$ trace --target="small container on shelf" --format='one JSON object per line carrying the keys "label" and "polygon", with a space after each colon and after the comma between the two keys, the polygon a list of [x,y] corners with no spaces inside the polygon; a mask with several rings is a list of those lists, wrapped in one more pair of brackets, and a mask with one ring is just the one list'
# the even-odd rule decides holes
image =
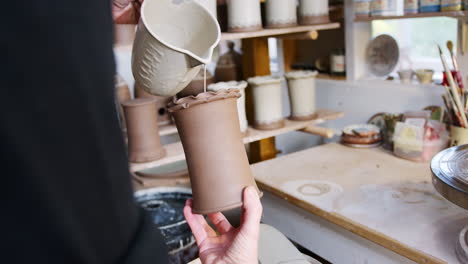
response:
{"label": "small container on shelf", "polygon": [[371,16],[370,15],[370,0],[355,0],[354,3],[355,17],[359,18],[363,18]]}
{"label": "small container on shelf", "polygon": [[462,0],[442,0],[441,3],[441,10],[442,12],[451,11],[460,11],[463,9],[463,5]]}
{"label": "small container on shelf", "polygon": [[282,110],[282,88],[281,84],[284,78],[273,76],[257,76],[247,80],[250,86],[252,93],[254,109],[254,122],[253,127],[260,130],[269,130],[281,128],[285,126]]}
{"label": "small container on shelf", "polygon": [[296,0],[267,0],[265,6],[266,12],[266,16],[267,28],[279,28],[297,26],[297,11]]}
{"label": "small container on shelf", "polygon": [[419,13],[419,1],[417,0],[405,0],[404,5],[404,14],[415,14]]}
{"label": "small container on shelf", "polygon": [[340,76],[345,76],[346,74],[346,70],[345,53],[344,49],[335,49],[330,55],[330,73],[331,75]]}
{"label": "small container on shelf", "polygon": [[328,0],[299,0],[299,24],[303,25],[322,24],[330,22],[329,15],[329,11]]}
{"label": "small container on shelf", "polygon": [[227,1],[228,7],[228,32],[242,32],[262,30],[261,14],[260,1],[246,0],[231,0]]}
{"label": "small container on shelf", "polygon": [[419,69],[415,71],[415,73],[418,79],[421,84],[428,84],[432,83],[434,71],[431,69]]}
{"label": "small container on shelf", "polygon": [[404,13],[404,0],[372,0],[370,10],[371,8],[371,16],[402,16]]}
{"label": "small container on shelf", "polygon": [[439,0],[420,0],[419,12],[421,13],[434,12],[440,12],[441,8],[441,1]]}
{"label": "small container on shelf", "polygon": [[414,71],[410,69],[405,69],[407,70],[402,70],[398,71],[398,74],[402,83],[411,83],[414,75]]}
{"label": "small container on shelf", "polygon": [[316,110],[315,93],[315,79],[317,75],[317,71],[293,71],[285,74],[287,81],[288,85],[289,97],[291,109],[291,114],[290,119],[299,121],[310,120],[317,118]]}

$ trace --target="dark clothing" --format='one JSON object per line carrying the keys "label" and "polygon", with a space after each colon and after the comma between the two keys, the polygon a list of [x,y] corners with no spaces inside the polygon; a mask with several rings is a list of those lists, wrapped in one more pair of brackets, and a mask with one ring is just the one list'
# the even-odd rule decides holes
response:
{"label": "dark clothing", "polygon": [[113,31],[110,0],[20,0],[3,2],[0,39],[1,60],[0,145],[0,161],[2,172],[0,235],[3,242],[1,249],[2,260],[6,263],[83,263],[87,264],[126,263],[167,263],[167,253],[160,233],[134,202],[125,149],[118,122],[114,102],[114,82],[115,68],[112,49]]}

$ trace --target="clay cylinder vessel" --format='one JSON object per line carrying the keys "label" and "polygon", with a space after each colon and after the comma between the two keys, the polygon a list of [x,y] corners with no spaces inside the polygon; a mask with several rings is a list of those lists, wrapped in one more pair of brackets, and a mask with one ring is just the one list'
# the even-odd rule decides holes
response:
{"label": "clay cylinder vessel", "polygon": [[227,2],[228,6],[228,32],[241,32],[261,30],[262,28],[261,14],[261,10],[260,1],[246,0],[230,0]]}
{"label": "clay cylinder vessel", "polygon": [[253,127],[260,130],[269,130],[284,127],[284,120],[282,112],[282,88],[281,83],[283,79],[282,77],[268,76],[257,76],[247,80],[252,90],[252,94],[254,107],[254,122]]}
{"label": "clay cylinder vessel", "polygon": [[241,95],[241,97],[237,100],[237,104],[238,114],[241,132],[244,134],[247,132],[248,124],[246,115],[245,100],[245,89],[247,86],[247,82],[245,81],[231,81],[229,82],[219,82],[208,86],[208,90],[216,92],[221,90],[234,89],[238,89]]}
{"label": "clay cylinder vessel", "polygon": [[125,81],[121,76],[117,74],[115,77],[115,98],[119,116],[119,119],[122,130],[126,130],[125,117],[122,105],[121,104],[126,101],[131,99],[131,96],[130,91],[128,85]]}
{"label": "clay cylinder vessel", "polygon": [[266,16],[267,28],[279,28],[297,26],[297,13],[296,0],[268,0],[265,7],[266,11]]}
{"label": "clay cylinder vessel", "polygon": [[315,91],[315,80],[317,73],[316,71],[293,71],[285,74],[286,79],[287,79],[289,95],[291,110],[291,114],[290,119],[299,121],[310,120],[315,119],[317,116],[316,112]]}
{"label": "clay cylinder vessel", "polygon": [[[199,93],[203,93],[205,89],[205,75],[204,70],[201,70],[197,75],[189,84],[189,85],[176,95],[179,99],[180,98],[192,95],[195,96],[199,94]],[[210,85],[210,84],[214,83],[214,76],[208,71],[206,71],[206,86]]]}
{"label": "clay cylinder vessel", "polygon": [[134,94],[135,98],[154,98],[156,102],[156,111],[158,118],[157,118],[159,126],[171,124],[172,122],[172,118],[167,109],[168,104],[171,102],[173,97],[169,96],[169,97],[158,96],[152,95],[135,85],[134,88]]}
{"label": "clay cylinder vessel", "polygon": [[299,0],[299,24],[304,25],[318,24],[329,23],[330,21],[329,17],[329,13],[328,0]]}
{"label": "clay cylinder vessel", "polygon": [[153,98],[137,98],[139,99],[129,100],[122,104],[124,109],[127,127],[128,143],[128,154],[130,162],[139,163],[153,161],[161,158],[165,155],[165,151],[161,144],[160,139],[156,111],[156,100]]}
{"label": "clay cylinder vessel", "polygon": [[209,92],[182,98],[176,101],[169,111],[173,114],[185,154],[189,172],[193,195],[193,212],[199,214],[206,214],[233,209],[242,206],[242,190],[248,186],[256,186],[250,167],[240,131],[236,102],[240,95],[239,90],[221,90],[217,92]]}

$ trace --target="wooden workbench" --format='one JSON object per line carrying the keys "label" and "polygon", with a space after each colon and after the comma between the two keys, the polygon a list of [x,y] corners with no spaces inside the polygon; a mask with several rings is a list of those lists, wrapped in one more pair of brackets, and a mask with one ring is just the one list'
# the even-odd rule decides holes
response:
{"label": "wooden workbench", "polygon": [[328,144],[252,165],[252,169],[260,188],[266,192],[262,201],[264,208],[264,222],[274,226],[292,239],[324,258],[335,263],[458,263],[454,251],[455,240],[458,233],[464,225],[468,223],[468,212],[452,204],[441,197],[432,186],[429,163],[417,163],[400,159],[381,149],[355,149],[336,144]]}

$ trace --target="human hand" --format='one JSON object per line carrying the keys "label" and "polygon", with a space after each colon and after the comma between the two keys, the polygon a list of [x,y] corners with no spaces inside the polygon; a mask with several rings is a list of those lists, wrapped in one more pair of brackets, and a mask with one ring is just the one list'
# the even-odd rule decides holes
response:
{"label": "human hand", "polygon": [[112,9],[113,19],[116,24],[137,24],[140,17],[140,10],[143,0],[113,0]]}
{"label": "human hand", "polygon": [[260,222],[262,211],[262,207],[256,189],[251,186],[244,189],[243,196],[243,206],[240,228],[234,228],[228,221],[222,213],[218,213],[208,214],[208,217],[215,226],[217,232],[210,227],[203,216],[192,213],[192,199],[187,200],[184,210],[184,214],[199,247],[199,255],[200,259],[203,264],[236,264],[240,263],[245,264],[258,264],[258,246]]}

